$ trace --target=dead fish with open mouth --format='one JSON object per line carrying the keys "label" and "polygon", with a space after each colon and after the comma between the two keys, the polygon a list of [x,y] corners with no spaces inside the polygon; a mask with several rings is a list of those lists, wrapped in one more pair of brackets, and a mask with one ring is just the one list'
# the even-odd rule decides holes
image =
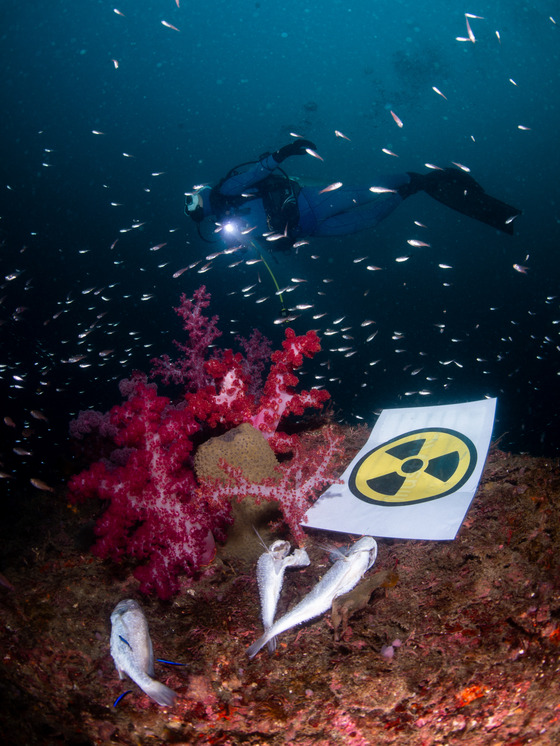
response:
{"label": "dead fish with open mouth", "polygon": [[297,625],[321,615],[330,608],[334,599],[348,592],[354,588],[367,570],[374,564],[377,554],[377,542],[371,537],[366,536],[358,540],[345,555],[340,553],[340,557],[315,586],[296,606],[272,624],[258,640],[247,649],[247,655],[252,658],[258,653],[260,649],[277,635]]}
{"label": "dead fish with open mouth", "polygon": [[[284,574],[287,567],[302,567],[310,565],[310,561],[305,549],[296,548],[290,555],[290,543],[283,540],[276,540],[268,548],[259,535],[260,541],[266,550],[259,558],[257,565],[257,580],[261,604],[261,614],[265,635],[273,623],[277,605],[282,587]],[[276,640],[274,636],[266,642],[270,653],[276,649]]]}

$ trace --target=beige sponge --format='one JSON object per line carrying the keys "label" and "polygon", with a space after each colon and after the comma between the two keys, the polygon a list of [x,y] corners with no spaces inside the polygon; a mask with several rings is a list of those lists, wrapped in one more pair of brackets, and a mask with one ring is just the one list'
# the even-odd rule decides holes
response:
{"label": "beige sponge", "polygon": [[272,449],[262,433],[248,423],[243,423],[220,436],[212,438],[199,446],[194,458],[194,465],[197,478],[201,480],[216,478],[226,481],[227,477],[225,471],[218,465],[221,459],[234,467],[241,469],[245,478],[254,483],[259,483],[268,478],[278,478],[278,473],[274,470],[278,462]]}

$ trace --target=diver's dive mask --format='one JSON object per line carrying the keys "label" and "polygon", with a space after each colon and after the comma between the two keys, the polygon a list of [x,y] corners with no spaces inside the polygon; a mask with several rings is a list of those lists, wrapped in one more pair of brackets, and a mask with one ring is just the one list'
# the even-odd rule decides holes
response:
{"label": "diver's dive mask", "polygon": [[187,194],[185,197],[185,214],[192,218],[196,223],[201,223],[205,216],[205,212],[203,204],[202,189],[200,189],[191,194]]}

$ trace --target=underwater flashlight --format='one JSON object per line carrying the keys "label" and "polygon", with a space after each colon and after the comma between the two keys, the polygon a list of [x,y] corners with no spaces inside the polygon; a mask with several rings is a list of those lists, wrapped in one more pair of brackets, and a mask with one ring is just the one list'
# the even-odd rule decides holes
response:
{"label": "underwater flashlight", "polygon": [[236,233],[238,229],[237,226],[234,221],[227,221],[223,226],[223,231],[229,235],[232,235]]}

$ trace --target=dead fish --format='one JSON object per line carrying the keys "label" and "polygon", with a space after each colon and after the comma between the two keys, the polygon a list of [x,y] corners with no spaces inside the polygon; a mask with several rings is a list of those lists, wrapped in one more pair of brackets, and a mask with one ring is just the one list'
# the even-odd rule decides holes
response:
{"label": "dead fish", "polygon": [[162,706],[170,706],[174,704],[177,696],[175,692],[160,682],[154,679],[154,666],[153,649],[146,617],[139,604],[133,598],[119,601],[111,615],[112,628],[110,642],[110,650],[120,678],[123,679],[126,673],[149,697]]}
{"label": "dead fish", "polygon": [[[310,561],[305,549],[296,549],[290,554],[290,543],[282,540],[275,541],[267,548],[259,535],[260,540],[266,550],[259,558],[257,565],[257,580],[261,604],[261,616],[265,633],[273,625],[277,605],[283,584],[284,574],[287,567],[302,567],[310,565]],[[272,638],[268,642],[269,653],[273,653],[276,648],[276,639]]]}
{"label": "dead fish", "polygon": [[292,609],[271,625],[267,631],[252,645],[247,650],[247,655],[252,659],[262,647],[279,634],[291,628],[323,614],[330,608],[334,599],[355,587],[365,572],[374,564],[377,554],[377,542],[371,537],[366,536],[358,540],[350,549],[346,555],[342,555],[308,594]]}

